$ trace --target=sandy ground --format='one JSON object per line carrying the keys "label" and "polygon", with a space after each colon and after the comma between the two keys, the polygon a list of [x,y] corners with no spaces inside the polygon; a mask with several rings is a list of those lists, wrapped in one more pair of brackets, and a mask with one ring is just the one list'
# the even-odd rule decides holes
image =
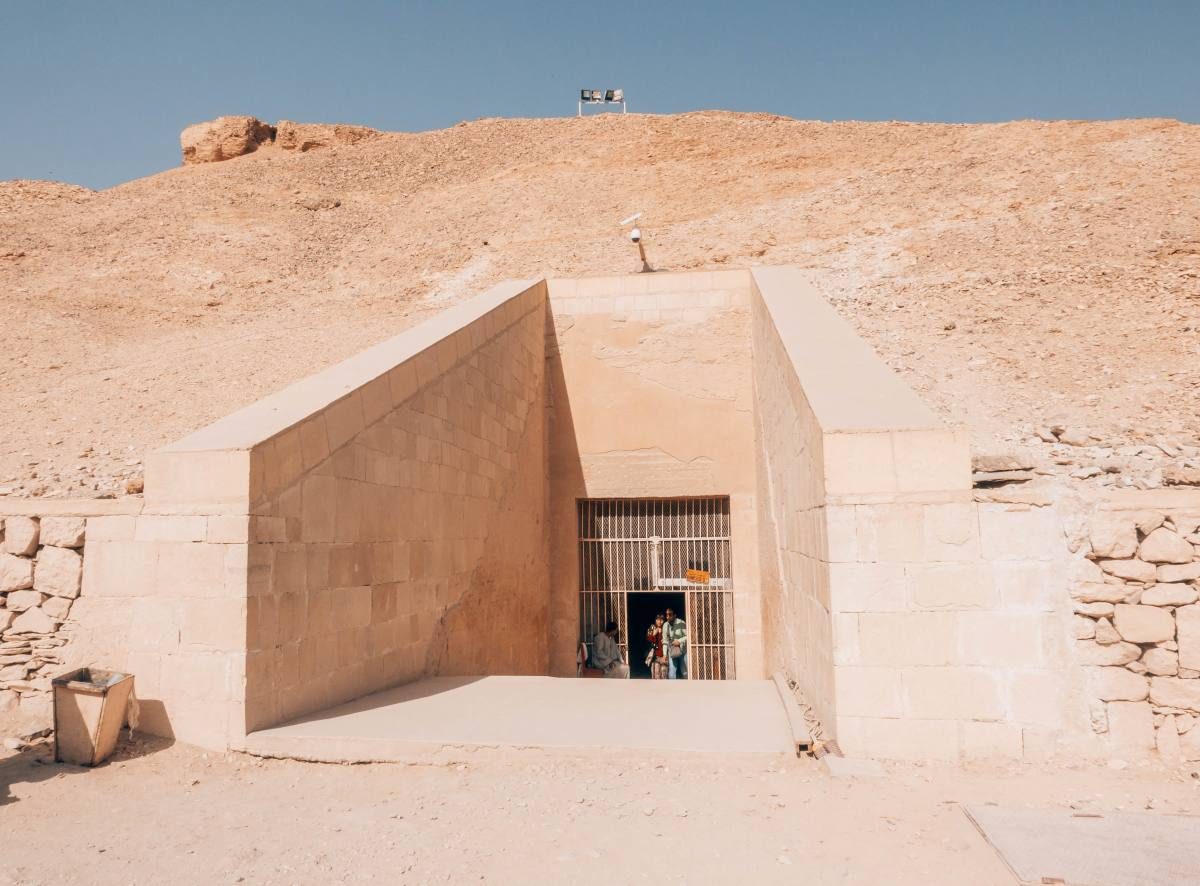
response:
{"label": "sandy ground", "polygon": [[705,883],[1008,884],[1014,878],[960,809],[967,803],[1097,812],[1200,813],[1200,771],[1161,769],[1052,769],[1026,764],[1000,769],[894,765],[882,779],[833,779],[816,761],[763,757],[572,755],[527,751],[449,753],[441,765],[327,765],[208,754],[184,746],[138,741],[97,770],[53,764],[46,749],[32,749],[0,762],[0,883],[283,883],[434,882]]}
{"label": "sandy ground", "polygon": [[[978,449],[1030,443],[1045,469],[1062,474],[1106,460],[1117,462],[1089,483],[1122,483],[1180,459],[1178,446],[1154,447],[1160,436],[1194,446],[1200,409],[1200,127],[1169,120],[1023,122],[989,125],[807,122],[760,114],[701,112],[676,116],[610,115],[579,119],[481,120],[427,133],[393,133],[301,153],[273,145],[229,161],[182,167],[100,192],[47,182],[0,182],[0,495],[86,496],[120,494],[147,452],[505,278],[635,271],[636,254],[615,222],[641,209],[650,259],[661,270],[795,263],[819,273],[825,293],[881,354],[948,420],[968,423]],[[1093,451],[1041,445],[1032,434],[1056,422],[1095,434]]]}

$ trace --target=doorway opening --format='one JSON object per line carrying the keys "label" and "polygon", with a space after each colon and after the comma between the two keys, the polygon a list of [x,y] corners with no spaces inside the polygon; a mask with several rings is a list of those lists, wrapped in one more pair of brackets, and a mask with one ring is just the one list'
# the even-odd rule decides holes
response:
{"label": "doorway opening", "polygon": [[686,596],[683,592],[638,592],[627,594],[628,656],[632,678],[651,678],[650,668],[646,663],[646,656],[649,649],[649,643],[645,638],[645,632],[653,624],[656,615],[665,613],[665,609],[671,609],[687,623]]}
{"label": "doorway opening", "polygon": [[[667,607],[666,597],[683,602],[673,607],[687,623],[688,679],[730,679],[735,678],[730,510],[728,495],[687,498],[583,499],[578,502],[580,641],[589,642],[610,620],[618,624],[620,644],[633,673],[645,670],[645,631],[656,613]],[[658,602],[637,602],[641,598],[659,598]]]}

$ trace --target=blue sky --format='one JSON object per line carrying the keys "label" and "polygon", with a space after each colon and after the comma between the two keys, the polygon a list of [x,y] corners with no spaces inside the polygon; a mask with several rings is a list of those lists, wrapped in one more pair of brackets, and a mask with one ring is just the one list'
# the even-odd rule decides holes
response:
{"label": "blue sky", "polygon": [[1164,116],[1200,122],[1200,0],[1044,0],[752,2],[456,2],[249,0],[242,2],[0,0],[0,178],[53,178],[101,188],[179,164],[178,132],[187,124],[225,114],[248,113],[269,120],[359,123],[385,129],[424,130],[484,116],[552,116],[573,114],[579,87],[624,87],[632,110],[661,113],[707,108],[773,112],[799,118],[970,122],[1030,118],[1102,118]]}

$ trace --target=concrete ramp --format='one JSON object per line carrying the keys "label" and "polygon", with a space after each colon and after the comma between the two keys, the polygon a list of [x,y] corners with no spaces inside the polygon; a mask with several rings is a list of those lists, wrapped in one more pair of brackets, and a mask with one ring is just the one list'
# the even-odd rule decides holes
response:
{"label": "concrete ramp", "polygon": [[248,736],[243,749],[253,754],[331,762],[411,761],[448,747],[615,749],[698,752],[794,754],[795,745],[778,691],[771,681],[634,681],[540,677],[493,676],[474,678],[430,678],[385,691]]}

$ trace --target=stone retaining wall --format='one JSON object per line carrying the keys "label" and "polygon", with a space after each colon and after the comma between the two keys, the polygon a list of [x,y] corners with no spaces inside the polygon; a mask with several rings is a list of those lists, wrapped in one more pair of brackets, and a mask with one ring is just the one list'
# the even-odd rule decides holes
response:
{"label": "stone retaining wall", "polygon": [[1110,755],[1139,757],[1156,750],[1166,759],[1200,760],[1200,491],[1135,494],[1102,502],[1091,515],[1073,567],[1071,590],[1077,661],[1085,668],[1092,730],[1106,738]]}
{"label": "stone retaining wall", "polygon": [[52,722],[51,681],[63,668],[67,646],[75,629],[72,608],[80,593],[86,526],[83,516],[19,516],[0,517],[0,708],[0,733],[15,729],[27,730],[48,727]]}

